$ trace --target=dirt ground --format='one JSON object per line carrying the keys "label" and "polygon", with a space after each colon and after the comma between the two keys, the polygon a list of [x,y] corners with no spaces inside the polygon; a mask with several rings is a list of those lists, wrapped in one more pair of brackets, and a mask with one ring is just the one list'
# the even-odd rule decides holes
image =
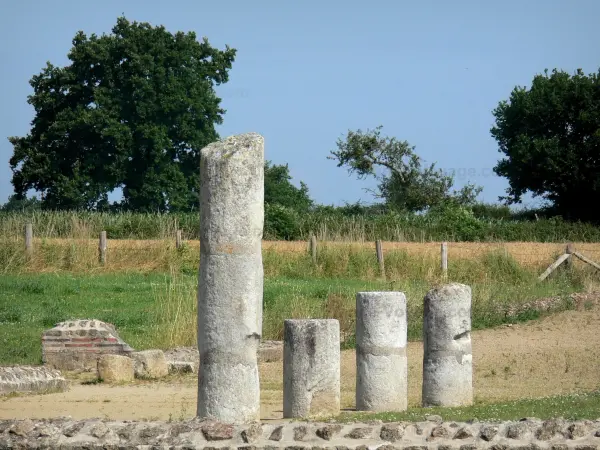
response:
{"label": "dirt ground", "polygon": [[[538,321],[472,333],[475,401],[490,402],[594,390],[600,387],[600,309],[597,305],[593,309],[560,313]],[[196,394],[196,379],[193,375],[156,382],[146,382],[123,386],[93,385],[82,385],[80,380],[75,380],[69,392],[43,395],[30,395],[0,398],[0,418],[41,418],[68,416],[78,419],[97,417],[119,420],[162,420],[188,418],[195,416]],[[261,364],[262,404],[262,419],[277,421],[282,419],[282,362]],[[419,406],[421,394],[422,358],[422,343],[415,342],[408,345],[409,373],[409,405]],[[342,408],[351,410],[354,404],[355,356],[353,350],[342,353]]]}

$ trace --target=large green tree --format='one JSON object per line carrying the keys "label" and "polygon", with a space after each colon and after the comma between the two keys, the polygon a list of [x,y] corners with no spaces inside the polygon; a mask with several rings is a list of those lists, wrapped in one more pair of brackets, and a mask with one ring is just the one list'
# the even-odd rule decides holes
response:
{"label": "large green tree", "polygon": [[421,159],[407,141],[400,141],[393,137],[381,137],[382,125],[373,130],[365,132],[349,130],[344,140],[340,137],[337,141],[337,150],[331,152],[328,158],[337,161],[337,167],[345,166],[350,173],[356,173],[359,178],[374,177],[378,182],[377,189],[373,194],[388,206],[397,209],[414,212],[423,211],[431,207],[450,204],[469,205],[474,204],[481,188],[469,184],[457,191],[451,191],[454,181],[452,175],[447,175],[440,169],[436,169],[434,164],[424,167]]}
{"label": "large green tree", "polygon": [[550,75],[547,71],[534,77],[531,88],[515,87],[511,93],[508,101],[501,101],[493,111],[496,122],[491,131],[499,146],[499,151],[505,155],[494,168],[495,173],[508,179],[507,197],[500,197],[509,204],[522,202],[522,196],[528,192],[549,202],[555,212],[566,218],[597,221],[600,217],[600,211],[594,206],[600,199],[600,73],[587,76],[579,69],[574,75],[554,69]]}
{"label": "large green tree", "polygon": [[0,206],[0,211],[9,212],[20,212],[26,211],[28,212],[38,210],[41,208],[41,204],[40,200],[35,197],[27,198],[28,197],[19,198],[14,194],[8,197],[8,201],[4,204]]}
{"label": "large green tree", "polygon": [[130,21],[120,16],[110,34],[87,36],[81,31],[76,34],[68,57],[71,63],[62,68],[49,64],[29,81],[34,91],[27,99],[36,111],[30,131],[25,137],[9,137],[15,151],[10,161],[13,172],[12,181],[16,195],[23,198],[31,188],[41,193],[44,207],[56,209],[102,209],[108,207],[108,193],[120,187],[123,191],[122,208],[140,211],[182,210],[197,207],[199,151],[207,144],[218,139],[214,124],[221,124],[224,111],[214,90],[215,84],[225,83],[237,50],[228,47],[223,51],[213,48],[205,37],[200,43],[193,32],[170,33],[164,27]]}
{"label": "large green tree", "polygon": [[290,174],[288,165],[276,165],[271,163],[271,161],[266,161],[264,169],[264,197],[265,203],[274,205],[276,204],[299,211],[306,211],[313,205],[313,201],[309,195],[307,186],[304,182],[300,181],[300,187],[297,187],[290,182],[292,178]]}

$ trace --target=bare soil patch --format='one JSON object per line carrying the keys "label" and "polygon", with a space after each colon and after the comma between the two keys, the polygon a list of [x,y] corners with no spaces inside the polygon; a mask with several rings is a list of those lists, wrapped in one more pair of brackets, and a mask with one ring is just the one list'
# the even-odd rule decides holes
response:
{"label": "bare soil patch", "polygon": [[[576,310],[559,313],[538,321],[473,332],[474,382],[476,401],[485,402],[504,401],[594,390],[600,388],[600,307],[587,303]],[[82,385],[80,380],[74,382],[70,391],[65,393],[0,398],[0,419],[70,416],[77,419],[97,417],[119,420],[170,419],[189,418],[195,416],[196,394],[196,379],[194,374],[169,378],[159,382],[136,382],[130,385],[112,386],[102,384]],[[282,362],[261,363],[262,401],[262,415],[265,420],[282,420]],[[411,342],[408,347],[409,367],[409,405],[418,406],[421,398],[422,346],[421,342]],[[342,406],[351,410],[354,404],[355,356],[354,351],[344,351],[342,355]]]}

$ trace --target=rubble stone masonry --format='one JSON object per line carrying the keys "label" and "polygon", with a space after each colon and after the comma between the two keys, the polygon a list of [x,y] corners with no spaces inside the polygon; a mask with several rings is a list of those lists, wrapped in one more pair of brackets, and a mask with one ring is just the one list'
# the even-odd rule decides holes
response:
{"label": "rubble stone masonry", "polygon": [[0,421],[0,449],[19,448],[104,449],[136,449],[140,448],[273,450],[278,449],[296,450],[305,449],[368,450],[373,449],[390,450],[394,449],[417,450],[517,450],[597,450],[600,443],[600,420],[588,421],[542,420],[531,418],[514,421],[480,422],[443,422],[439,416],[431,416],[429,421],[412,423],[408,422],[384,423],[378,422],[346,423],[324,422],[251,423],[243,425],[235,425],[207,420],[192,419],[187,421],[159,422],[112,421],[98,419],[78,421],[67,418],[36,420]]}

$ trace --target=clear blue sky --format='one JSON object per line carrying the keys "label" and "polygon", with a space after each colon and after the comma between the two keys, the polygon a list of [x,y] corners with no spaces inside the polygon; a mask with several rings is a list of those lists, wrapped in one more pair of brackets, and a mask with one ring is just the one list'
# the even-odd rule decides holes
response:
{"label": "clear blue sky", "polygon": [[53,2],[22,0],[18,2],[3,2],[0,8],[0,204],[12,193],[8,161],[13,152],[7,136],[27,134],[34,111],[25,101],[32,90],[27,81],[49,61],[56,65],[68,64],[66,56],[76,31],[109,33],[121,13],[131,20],[161,24],[171,31],[194,31],[221,49],[227,44],[239,51],[227,85],[217,88],[227,112],[218,130],[221,136],[254,131],[264,135],[266,158],[276,163],[289,163],[294,182],[306,181],[313,197],[320,203],[333,204],[372,200],[362,189],[374,184],[357,180],[326,158],[338,139],[350,129],[372,129],[382,124],[384,134],[408,141],[427,162],[436,162],[441,169],[457,169],[456,187],[471,181],[484,187],[481,200],[495,202],[507,186],[505,179],[495,176],[491,170],[501,155],[488,130],[493,124],[492,110],[516,85],[529,86],[533,75],[555,67],[572,73],[579,67],[587,73],[597,71],[600,64],[600,49],[596,40],[600,3],[596,0],[562,1],[552,0],[523,2],[467,0],[344,2],[209,1],[105,0],[98,2],[59,0]]}

